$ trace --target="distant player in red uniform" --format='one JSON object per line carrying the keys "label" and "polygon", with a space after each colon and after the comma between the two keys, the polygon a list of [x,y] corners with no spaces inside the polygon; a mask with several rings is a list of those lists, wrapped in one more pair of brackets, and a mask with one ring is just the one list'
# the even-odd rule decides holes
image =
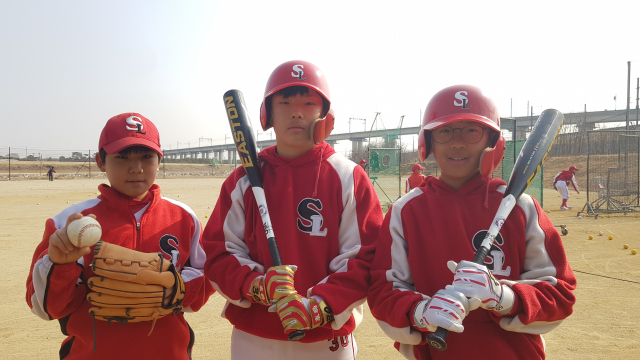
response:
{"label": "distant player in red uniform", "polygon": [[[503,158],[505,141],[500,132],[499,116],[495,103],[474,86],[459,85],[443,89],[432,98],[426,109],[419,137],[419,155],[422,161],[432,152],[441,172],[440,178],[427,177],[423,184],[395,202],[386,214],[371,269],[372,283],[368,298],[372,313],[385,333],[396,342],[396,348],[408,359],[545,359],[545,344],[541,335],[557,327],[573,310],[576,280],[565,255],[560,236],[535,199],[526,194],[522,195],[501,229],[483,265],[478,265],[470,261],[480,246],[506,190],[506,182],[489,176]],[[426,345],[426,336],[440,326],[451,331],[446,339],[448,347],[443,353]]]}
{"label": "distant player in red uniform", "polygon": [[562,202],[560,210],[569,210],[573,208],[573,206],[568,206],[567,202],[569,198],[569,190],[567,184],[570,182],[578,195],[579,193],[578,185],[575,177],[575,173],[580,170],[575,166],[570,166],[569,170],[564,170],[557,174],[554,178],[554,186],[561,195],[562,197]]}
{"label": "distant player in red uniform", "polygon": [[406,182],[406,186],[405,193],[407,193],[413,189],[418,187],[423,181],[425,177],[422,173],[422,170],[426,169],[425,168],[419,164],[414,164],[412,167],[412,174],[407,178]]}
{"label": "distant player in red uniform", "polygon": [[129,323],[97,320],[90,315],[91,304],[85,299],[89,290],[87,280],[95,275],[90,266],[94,255],[91,247],[75,247],[70,243],[65,228],[73,220],[93,214],[101,224],[103,241],[139,251],[160,254],[180,273],[185,285],[183,311],[194,312],[202,307],[214,290],[203,274],[205,255],[200,243],[202,227],[195,213],[185,204],[162,196],[158,185],[154,183],[162,155],[158,131],[151,121],[137,113],[125,113],[109,118],[100,136],[99,151],[95,159],[100,170],[105,172],[110,185],[102,184],[98,187],[100,196],[68,207],[46,221],[44,236],[34,253],[27,283],[26,299],[32,313],[45,320],[59,320],[61,332],[66,336],[59,351],[60,359],[190,359],[195,336],[185,319],[182,311],[159,319],[152,325],[150,321]]}
{"label": "distant player in red uniform", "polygon": [[[369,286],[369,268],[382,219],[380,204],[372,185],[362,167],[340,155],[324,141],[333,128],[333,112],[326,78],[319,68],[307,61],[290,61],[277,66],[268,80],[261,109],[261,124],[264,131],[273,127],[276,137],[276,145],[259,152],[265,193],[274,231],[283,263],[288,265],[274,267],[261,219],[261,211],[258,207],[244,169],[238,168],[226,180],[203,236],[203,242],[207,257],[204,272],[227,302],[223,314],[234,326],[231,341],[231,359],[301,359],[310,360],[333,359],[355,359],[357,348],[352,332],[362,322],[363,306]],[[306,336],[298,342],[288,341],[287,335],[296,330],[305,330]]]}

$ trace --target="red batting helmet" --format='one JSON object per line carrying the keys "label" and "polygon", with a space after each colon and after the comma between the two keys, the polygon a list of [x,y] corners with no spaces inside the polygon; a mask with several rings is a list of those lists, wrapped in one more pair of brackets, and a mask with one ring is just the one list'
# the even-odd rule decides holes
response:
{"label": "red batting helmet", "polygon": [[331,103],[328,83],[322,71],[315,65],[309,62],[300,60],[296,60],[286,62],[280,65],[273,71],[268,80],[260,110],[260,119],[262,127],[265,131],[273,126],[269,122],[269,117],[266,104],[270,96],[282,89],[292,86],[304,86],[316,91],[326,100],[329,105],[323,118],[315,121],[311,128],[311,135],[315,143],[319,144],[329,136],[333,128],[334,122],[334,112],[330,105]]}
{"label": "red batting helmet", "polygon": [[481,157],[479,169],[483,177],[489,176],[502,160],[505,152],[505,140],[500,131],[500,119],[497,107],[491,99],[483,95],[479,88],[468,85],[457,85],[443,89],[433,96],[426,108],[422,122],[422,126],[418,137],[419,145],[417,151],[422,162],[432,153],[431,146],[430,131],[440,126],[459,121],[473,121],[485,125],[494,130],[499,134],[495,142],[491,144],[492,148],[486,148]]}

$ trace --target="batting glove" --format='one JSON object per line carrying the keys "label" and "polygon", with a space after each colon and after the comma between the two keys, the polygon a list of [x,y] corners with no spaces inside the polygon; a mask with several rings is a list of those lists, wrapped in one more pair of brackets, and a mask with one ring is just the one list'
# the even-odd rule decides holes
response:
{"label": "batting glove", "polygon": [[512,309],[515,299],[515,295],[512,289],[506,285],[500,284],[486,267],[469,261],[462,261],[458,264],[450,260],[447,264],[448,268],[455,274],[453,284],[446,287],[464,294],[468,298],[472,308],[482,307],[487,310],[495,311],[503,315],[507,314]]}
{"label": "batting glove", "polygon": [[318,299],[313,297],[309,298],[305,298],[296,293],[285,297],[269,308],[270,312],[277,312],[281,320],[286,335],[292,332],[299,330],[306,330],[320,327],[334,320],[334,316],[331,309],[323,299]]}
{"label": "batting glove", "polygon": [[440,327],[452,331],[460,333],[465,329],[462,323],[469,311],[469,306],[467,298],[462,293],[449,289],[441,289],[431,299],[419,301],[414,307],[413,324],[417,329],[434,332]]}
{"label": "batting glove", "polygon": [[297,269],[296,265],[282,265],[269,268],[265,275],[257,277],[253,280],[249,289],[249,296],[253,302],[269,306],[275,303],[279,300],[292,294],[297,294],[294,285],[294,275]]}

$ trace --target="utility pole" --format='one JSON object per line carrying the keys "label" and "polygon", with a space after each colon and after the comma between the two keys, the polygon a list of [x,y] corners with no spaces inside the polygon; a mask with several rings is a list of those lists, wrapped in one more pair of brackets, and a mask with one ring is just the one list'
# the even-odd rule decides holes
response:
{"label": "utility pole", "polygon": [[639,116],[639,109],[640,91],[640,78],[637,78],[637,89],[636,108],[636,126],[638,126]]}
{"label": "utility pole", "polygon": [[208,140],[212,146],[212,138],[199,138],[199,147],[201,146],[200,141],[203,140]]}
{"label": "utility pole", "polygon": [[629,121],[630,101],[630,81],[631,65],[631,61],[628,61],[628,74],[627,91],[626,106],[626,129],[628,132],[629,128]]}

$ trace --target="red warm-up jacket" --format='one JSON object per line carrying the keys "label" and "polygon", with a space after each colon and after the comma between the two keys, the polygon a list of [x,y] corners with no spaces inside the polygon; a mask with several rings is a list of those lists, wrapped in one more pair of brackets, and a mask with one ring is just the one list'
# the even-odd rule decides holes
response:
{"label": "red warm-up jacket", "polygon": [[454,276],[447,266],[447,261],[471,260],[482,242],[500,204],[506,187],[504,181],[497,179],[488,180],[479,175],[471,179],[456,191],[437,178],[428,177],[422,185],[394,203],[385,217],[371,270],[372,284],[368,297],[368,302],[373,315],[387,335],[397,342],[396,346],[407,359],[545,359],[544,342],[541,335],[555,328],[572,313],[576,280],[566,257],[560,236],[546,214],[531,196],[523,194],[505,222],[484,263],[500,282],[510,287],[516,295],[516,301],[510,313],[504,316],[479,308],[471,312],[463,321],[464,330],[461,334],[450,332],[446,340],[449,347],[444,351],[436,351],[424,343],[427,334],[411,326],[411,307],[451,284]]}
{"label": "red warm-up jacket", "polygon": [[[285,158],[277,155],[275,145],[260,152],[265,193],[273,229],[283,263],[299,267],[295,275],[295,289],[303,296],[320,296],[331,307],[335,317],[335,321],[307,332],[302,342],[316,342],[350,334],[362,320],[362,311],[369,285],[369,268],[382,219],[381,206],[372,185],[363,169],[337,153],[325,142],[297,158]],[[243,290],[243,284],[263,274],[273,264],[260,214],[248,179],[243,168],[238,168],[224,182],[219,198],[203,235],[203,245],[207,255],[205,273],[216,289],[228,301],[223,314],[237,329],[260,337],[287,341],[278,313],[270,313],[267,306],[250,302]]]}
{"label": "red warm-up jacket", "polygon": [[[161,196],[159,187],[155,184],[150,188],[153,198],[147,206],[135,214],[131,212],[128,197],[104,184],[99,186],[100,194],[97,198],[74,204],[46,221],[44,236],[34,254],[27,284],[26,300],[33,313],[45,320],[59,319],[63,334],[67,335],[60,352],[62,359],[190,359],[195,335],[185,320],[182,312],[158,319],[150,335],[152,322],[142,322],[123,324],[96,320],[95,324],[88,311],[92,306],[86,299],[88,289],[85,282],[94,275],[90,265],[93,259],[93,251],[73,263],[59,265],[52,263],[48,255],[49,238],[56,230],[65,227],[68,216],[77,212],[87,215],[95,214],[102,228],[102,239],[107,242],[144,252],[163,254],[166,259],[171,261],[180,273],[185,283],[184,312],[198,311],[215,291],[202,272],[205,260],[205,255],[200,243],[202,227],[194,212],[185,204]],[[96,352],[94,352],[94,330],[96,339]]]}

